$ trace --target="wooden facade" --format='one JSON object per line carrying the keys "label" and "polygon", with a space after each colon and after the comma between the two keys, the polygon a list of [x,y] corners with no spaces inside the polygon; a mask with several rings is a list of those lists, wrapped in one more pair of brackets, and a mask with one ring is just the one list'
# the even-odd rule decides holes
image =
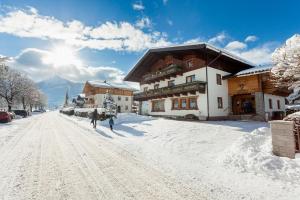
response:
{"label": "wooden facade", "polygon": [[253,75],[249,76],[246,76],[229,78],[228,81],[228,90],[229,96],[232,96],[240,94],[246,94],[250,93],[261,92],[262,90],[261,80],[259,75]]}
{"label": "wooden facade", "polygon": [[114,88],[110,88],[98,86],[94,86],[92,85],[88,82],[87,81],[83,89],[83,93],[87,96],[98,94],[103,94],[110,93],[112,95],[120,95],[129,96],[133,96],[133,91],[132,91],[128,89]]}
{"label": "wooden facade", "polygon": [[[213,49],[206,44],[199,45],[190,45],[179,47],[174,47],[158,49],[150,49],[135,66],[125,78],[124,81],[130,81],[142,83],[148,82],[143,79],[154,74],[158,74],[162,73],[165,69],[172,65],[179,66],[182,70],[177,72],[180,74],[197,69],[208,66],[228,72],[234,74],[242,70],[252,68],[253,66],[245,62],[240,61],[221,51]],[[160,79],[156,79],[155,81],[163,80],[168,78],[168,74],[165,76],[161,76]]]}
{"label": "wooden facade", "polygon": [[280,96],[288,96],[290,92],[286,89],[284,89],[276,87],[272,80],[271,73],[272,72],[268,71],[263,73],[257,74],[247,75],[228,78],[228,90],[229,96],[232,96],[240,94],[249,94],[257,92],[261,92]]}
{"label": "wooden facade", "polygon": [[180,96],[180,94],[184,94],[186,95],[187,93],[196,94],[196,92],[203,93],[205,93],[205,89],[206,83],[201,81],[193,81],[195,82],[188,83],[172,86],[159,88],[157,89],[153,89],[138,93],[137,92],[134,96],[134,100],[139,101],[144,101],[150,99],[154,99],[166,97]]}

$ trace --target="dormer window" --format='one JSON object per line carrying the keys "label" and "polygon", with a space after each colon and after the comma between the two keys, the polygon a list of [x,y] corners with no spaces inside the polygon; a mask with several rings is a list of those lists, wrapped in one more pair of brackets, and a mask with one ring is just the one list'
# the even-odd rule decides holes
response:
{"label": "dormer window", "polygon": [[158,89],[159,88],[159,84],[155,84],[154,87],[154,89]]}
{"label": "dormer window", "polygon": [[145,93],[148,89],[148,87],[144,87],[144,91]]}

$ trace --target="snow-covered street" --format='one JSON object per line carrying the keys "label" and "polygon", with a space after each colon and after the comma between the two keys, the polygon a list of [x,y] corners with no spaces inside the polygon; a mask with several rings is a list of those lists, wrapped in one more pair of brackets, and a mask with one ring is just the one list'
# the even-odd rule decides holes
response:
{"label": "snow-covered street", "polygon": [[33,118],[23,119],[28,123],[23,123],[17,122],[18,128],[12,132],[5,131],[6,128],[4,124],[0,129],[1,135],[0,164],[0,199],[186,199],[193,199],[200,198],[201,195],[166,176],[160,172],[145,165],[129,152],[102,138],[107,134],[103,132],[96,132],[92,130],[86,130],[65,119],[54,112],[34,116]]}
{"label": "snow-covered street", "polygon": [[88,119],[77,117],[71,117],[55,112],[50,112],[15,121],[10,124],[0,124],[0,199],[276,199],[296,199],[300,194],[300,164],[299,159],[292,160],[273,156],[270,152],[270,137],[264,134],[268,132],[267,123],[255,122],[222,121],[216,122],[189,122],[139,116],[132,114],[120,114],[115,122],[115,128],[113,132],[109,130],[107,121],[99,122],[96,130],[92,129]]}

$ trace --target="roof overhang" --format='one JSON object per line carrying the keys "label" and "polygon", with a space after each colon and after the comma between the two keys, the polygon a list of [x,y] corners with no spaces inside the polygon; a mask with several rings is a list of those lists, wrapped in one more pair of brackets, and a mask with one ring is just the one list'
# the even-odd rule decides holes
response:
{"label": "roof overhang", "polygon": [[220,56],[221,59],[224,59],[229,61],[233,63],[238,63],[242,66],[239,71],[255,67],[255,65],[225,50],[217,48],[213,46],[206,43],[200,43],[198,44],[181,45],[159,48],[153,48],[146,51],[145,53],[138,61],[126,76],[124,79],[124,81],[140,82],[141,78],[141,72],[145,70],[145,68],[151,67],[151,63],[152,65],[157,59],[161,58],[161,56],[172,54],[182,54],[187,53],[185,54],[192,52],[205,53],[205,52],[211,55]]}

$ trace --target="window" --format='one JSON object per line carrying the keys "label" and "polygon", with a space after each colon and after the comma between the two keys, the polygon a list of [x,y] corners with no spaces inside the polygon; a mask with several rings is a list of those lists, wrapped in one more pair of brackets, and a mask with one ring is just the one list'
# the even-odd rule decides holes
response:
{"label": "window", "polygon": [[187,67],[189,68],[193,68],[193,64],[192,60],[188,60],[187,63]]}
{"label": "window", "polygon": [[181,107],[182,109],[186,109],[187,107],[187,100],[185,99],[181,99]]}
{"label": "window", "polygon": [[222,97],[218,97],[217,100],[218,104],[218,108],[221,109],[223,108],[223,104]]}
{"label": "window", "polygon": [[277,108],[280,109],[281,109],[280,102],[280,100],[277,100]]}
{"label": "window", "polygon": [[188,97],[186,98],[176,98],[172,100],[172,109],[177,110],[189,110],[198,109],[197,104],[197,97]]}
{"label": "window", "polygon": [[273,109],[272,103],[272,99],[267,100],[269,101],[269,109]]}
{"label": "window", "polygon": [[154,89],[158,89],[159,88],[159,84],[155,84],[154,87]]}
{"label": "window", "polygon": [[195,75],[190,75],[192,76],[187,76],[186,79],[186,83],[190,83],[195,81]]}
{"label": "window", "polygon": [[164,100],[154,100],[156,101],[152,101],[152,112],[163,112],[165,111],[164,106]]}
{"label": "window", "polygon": [[222,78],[221,74],[216,74],[216,79],[217,85],[222,85]]}
{"label": "window", "polygon": [[126,110],[128,110],[128,106],[126,104],[125,109]]}
{"label": "window", "polygon": [[189,109],[197,109],[197,105],[196,98],[190,98],[189,101]]}
{"label": "window", "polygon": [[118,101],[121,101],[121,96],[118,96]]}
{"label": "window", "polygon": [[125,97],[125,101],[128,101],[128,97]]}
{"label": "window", "polygon": [[173,105],[172,109],[179,109],[179,100],[177,99],[173,99],[173,101],[172,105]]}
{"label": "window", "polygon": [[144,91],[145,93],[148,89],[148,87],[144,87]]}
{"label": "window", "polygon": [[175,86],[175,81],[174,80],[170,80],[169,82],[168,80],[168,86],[170,87]]}

